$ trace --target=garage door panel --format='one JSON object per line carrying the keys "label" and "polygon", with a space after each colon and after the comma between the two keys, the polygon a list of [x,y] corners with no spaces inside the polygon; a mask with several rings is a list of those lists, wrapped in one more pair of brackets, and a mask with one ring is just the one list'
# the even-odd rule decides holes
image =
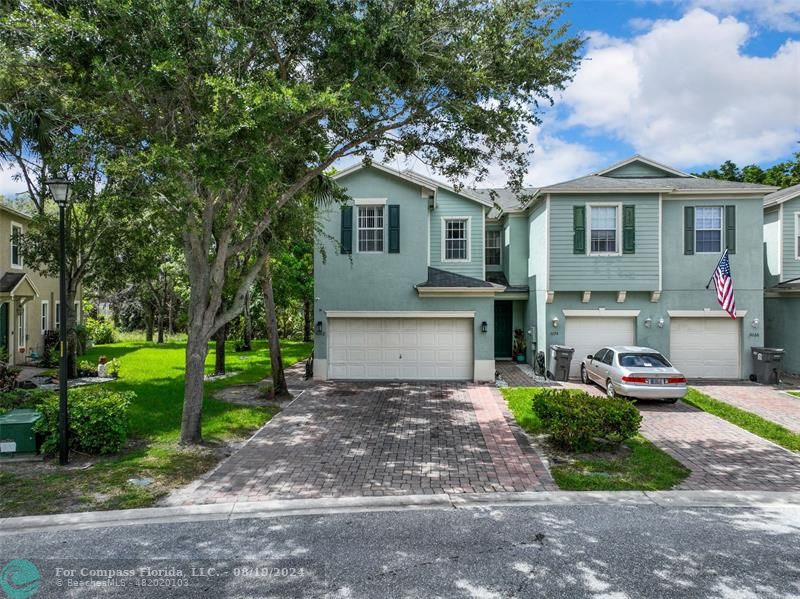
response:
{"label": "garage door panel", "polygon": [[675,367],[682,371],[688,378],[726,378],[735,379],[740,377],[740,323],[736,320],[725,318],[676,318],[670,320],[670,359]]}
{"label": "garage door panel", "polygon": [[588,354],[592,354],[603,347],[618,345],[635,345],[636,340],[635,327],[635,319],[631,317],[605,316],[601,317],[567,317],[565,321],[565,345],[575,348],[570,370],[570,377],[577,378],[580,374],[580,363]]}
{"label": "garage door panel", "polygon": [[472,378],[473,360],[473,323],[471,319],[403,318],[373,318],[357,319],[338,318],[329,320],[329,378],[350,379],[405,379],[418,380],[453,379],[468,380]]}

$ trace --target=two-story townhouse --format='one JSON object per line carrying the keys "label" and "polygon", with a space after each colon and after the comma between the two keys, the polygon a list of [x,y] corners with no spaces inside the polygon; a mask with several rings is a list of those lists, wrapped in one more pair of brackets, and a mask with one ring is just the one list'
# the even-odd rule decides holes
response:
{"label": "two-story townhouse", "polygon": [[765,345],[772,347],[785,349],[783,369],[787,372],[800,374],[800,185],[795,185],[767,195],[764,199],[764,231]]}
{"label": "two-story townhouse", "polygon": [[30,220],[29,216],[8,206],[0,204],[0,352],[7,353],[10,364],[21,365],[28,363],[43,351],[43,339],[45,331],[58,329],[59,292],[57,279],[42,276],[26,266],[21,252],[20,239],[24,234]]}
{"label": "two-story townhouse", "polygon": [[[530,364],[541,350],[547,358],[551,345],[562,344],[576,348],[571,375],[577,377],[580,358],[608,344],[647,345],[665,353],[690,377],[739,378],[750,375],[749,347],[763,344],[762,198],[775,188],[697,178],[643,157],[636,156],[584,177],[515,195],[508,190],[458,191],[434,180],[380,166],[355,167],[337,175],[353,201],[321,214],[322,234],[315,262],[316,306],[316,378],[377,379],[493,379],[495,359],[510,359],[514,329],[524,330]],[[737,300],[735,320],[718,307],[713,287],[706,286],[725,247],[729,249]]]}

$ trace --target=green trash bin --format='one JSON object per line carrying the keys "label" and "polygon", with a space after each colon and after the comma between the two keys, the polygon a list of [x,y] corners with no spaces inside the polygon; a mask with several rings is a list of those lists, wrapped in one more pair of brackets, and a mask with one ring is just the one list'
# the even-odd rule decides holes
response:
{"label": "green trash bin", "polygon": [[37,450],[36,436],[33,430],[33,426],[41,417],[41,412],[31,409],[14,409],[0,416],[0,457],[9,457],[21,454],[35,454]]}

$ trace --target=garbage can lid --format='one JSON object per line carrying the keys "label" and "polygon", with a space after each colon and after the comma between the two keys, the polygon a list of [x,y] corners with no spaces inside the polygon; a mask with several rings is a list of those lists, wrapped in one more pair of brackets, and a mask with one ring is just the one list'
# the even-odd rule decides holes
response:
{"label": "garbage can lid", "polygon": [[767,354],[772,353],[776,354],[785,353],[783,348],[759,347],[751,347],[752,351],[755,353],[763,353]]}
{"label": "garbage can lid", "polygon": [[575,351],[573,347],[555,344],[550,346],[552,351],[553,350],[560,352],[571,353]]}
{"label": "garbage can lid", "polygon": [[41,417],[41,413],[39,411],[32,409],[14,409],[1,416],[0,417],[0,424],[15,424],[32,423],[36,421]]}

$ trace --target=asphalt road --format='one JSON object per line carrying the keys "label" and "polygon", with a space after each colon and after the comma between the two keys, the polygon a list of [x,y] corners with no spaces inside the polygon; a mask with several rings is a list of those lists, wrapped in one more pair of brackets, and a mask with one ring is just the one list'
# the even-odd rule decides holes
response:
{"label": "asphalt road", "polygon": [[608,597],[676,598],[699,597],[800,597],[800,506],[752,508],[667,508],[651,505],[598,505],[590,506],[481,507],[465,509],[383,512],[150,525],[32,533],[0,537],[0,567],[12,560],[30,559],[36,569],[22,561],[4,569],[0,588],[10,580],[19,586],[35,582],[38,569],[41,584],[35,595],[16,595],[16,599],[27,597],[369,597]]}

